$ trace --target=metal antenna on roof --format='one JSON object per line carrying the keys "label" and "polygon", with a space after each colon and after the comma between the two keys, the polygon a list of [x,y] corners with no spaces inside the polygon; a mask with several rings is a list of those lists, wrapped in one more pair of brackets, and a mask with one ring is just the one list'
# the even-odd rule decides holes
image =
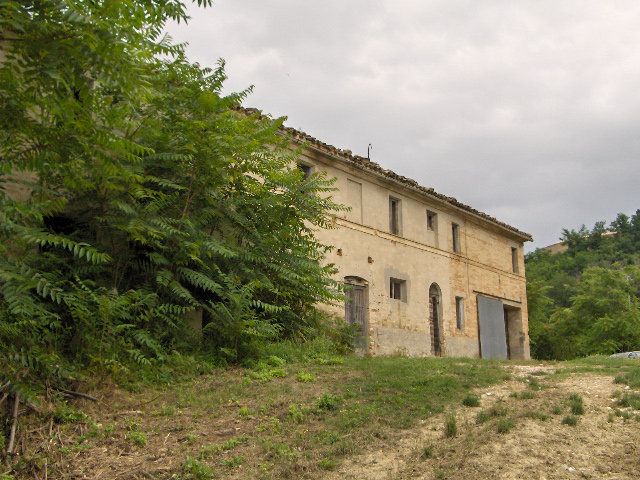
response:
{"label": "metal antenna on roof", "polygon": [[370,160],[370,150],[372,150],[372,144],[368,144],[367,155],[367,159]]}

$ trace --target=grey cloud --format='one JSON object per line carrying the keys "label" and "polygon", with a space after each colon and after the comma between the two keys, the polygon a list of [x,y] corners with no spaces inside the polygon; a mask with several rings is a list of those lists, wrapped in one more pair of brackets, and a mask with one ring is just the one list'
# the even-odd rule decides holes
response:
{"label": "grey cloud", "polygon": [[221,57],[226,59],[229,92],[255,85],[254,92],[245,103],[277,116],[286,115],[290,126],[303,130],[325,142],[365,155],[368,143],[373,143],[372,160],[533,234],[535,242],[529,249],[556,241],[562,229],[613,219],[618,212],[633,213],[638,206],[637,186],[640,180],[640,93],[637,88],[640,78],[640,4],[629,1],[603,2],[594,0],[515,2],[511,0],[470,1],[372,1],[218,0],[210,10],[191,9],[193,18],[188,26],[169,27],[176,41],[189,40],[188,57],[210,67]]}

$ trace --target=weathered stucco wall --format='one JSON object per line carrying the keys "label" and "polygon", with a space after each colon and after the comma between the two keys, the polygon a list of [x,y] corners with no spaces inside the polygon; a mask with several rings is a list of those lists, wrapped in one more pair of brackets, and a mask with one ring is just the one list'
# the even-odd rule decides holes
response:
{"label": "weathered stucco wall", "polygon": [[[26,202],[30,198],[32,191],[31,187],[27,184],[36,182],[37,176],[31,172],[23,172],[13,171],[10,177],[10,181],[4,181],[0,185],[6,195],[13,200],[21,202]],[[4,180],[6,180],[6,177],[0,177]]]}
{"label": "weathered stucco wall", "polygon": [[[374,355],[395,355],[428,356],[434,353],[430,320],[430,287],[435,283],[439,290],[440,335],[441,355],[477,358],[480,354],[478,327],[477,298],[479,294],[499,299],[515,312],[508,324],[512,358],[529,358],[529,352],[523,248],[522,242],[488,222],[459,211],[443,202],[438,202],[408,188],[319,152],[307,150],[299,161],[312,167],[312,172],[325,171],[328,177],[336,177],[337,191],[331,193],[337,202],[352,207],[352,211],[335,213],[336,229],[324,230],[317,233],[319,240],[335,247],[326,260],[339,268],[338,280],[348,277],[358,277],[366,282],[368,289],[367,334],[369,339],[366,353]],[[395,235],[390,233],[390,197],[398,201],[399,233]],[[402,294],[400,299],[391,298],[390,285],[392,278],[401,283]],[[456,296],[463,307],[463,325],[458,329],[456,313]],[[453,223],[458,225],[459,252],[453,253]],[[344,318],[345,310],[343,305],[327,307],[330,312]],[[512,249],[516,249],[517,271],[513,268]],[[433,215],[432,228],[428,227],[427,212]]]}

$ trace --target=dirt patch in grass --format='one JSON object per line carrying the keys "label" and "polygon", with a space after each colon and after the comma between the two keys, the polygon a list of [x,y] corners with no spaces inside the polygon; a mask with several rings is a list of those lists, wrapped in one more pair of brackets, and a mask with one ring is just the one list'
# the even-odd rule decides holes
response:
{"label": "dirt patch in grass", "polygon": [[[424,421],[419,428],[398,432],[383,447],[349,459],[327,479],[434,479],[457,478],[490,479],[565,479],[569,478],[618,479],[640,479],[640,456],[637,439],[640,428],[640,412],[616,407],[616,397],[623,398],[615,391],[625,387],[614,383],[613,376],[593,373],[582,373],[563,378],[546,378],[538,382],[541,386],[534,398],[521,400],[511,393],[528,391],[527,383],[517,379],[478,392],[482,399],[480,407],[472,408],[462,406],[456,409],[458,432],[456,438],[446,438],[446,419],[439,415]],[[572,393],[580,395],[584,403],[584,415],[575,415],[578,420],[574,427],[561,423],[570,410]],[[507,411],[504,415],[491,416],[484,422],[477,422],[478,413],[496,408]],[[506,423],[505,418],[513,425],[502,432],[500,427]],[[557,406],[563,413],[553,414]],[[521,367],[514,367],[515,373],[521,371]],[[624,411],[630,413],[625,420]]]}
{"label": "dirt patch in grass", "polygon": [[[640,455],[635,446],[640,423],[633,390],[614,382],[615,372],[599,368],[573,373],[561,365],[515,365],[507,363],[437,359],[345,359],[344,363],[283,365],[260,371],[236,369],[218,370],[186,384],[149,388],[139,393],[130,393],[113,386],[92,393],[99,401],[76,400],[37,407],[37,413],[21,417],[18,455],[8,461],[13,467],[0,467],[0,478],[46,478],[68,479],[269,479],[292,478],[323,479],[378,479],[511,478],[536,479],[577,478],[640,479]],[[562,422],[569,415],[577,419],[574,426]],[[472,396],[480,402],[467,401]]]}

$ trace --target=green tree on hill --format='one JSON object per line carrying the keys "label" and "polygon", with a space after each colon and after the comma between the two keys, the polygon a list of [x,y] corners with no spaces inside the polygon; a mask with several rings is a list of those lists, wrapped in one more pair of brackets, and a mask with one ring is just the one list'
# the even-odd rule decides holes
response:
{"label": "green tree on hill", "polygon": [[590,267],[584,270],[576,294],[572,299],[571,307],[555,311],[553,320],[555,332],[560,338],[571,339],[562,350],[566,353],[562,356],[569,357],[576,355],[610,354],[622,351],[634,350],[640,348],[640,311],[638,303],[640,292],[640,266],[628,266],[623,269],[616,269],[597,267]]}
{"label": "green tree on hill", "polygon": [[578,231],[564,229],[562,239],[568,247],[565,252],[554,254],[539,249],[525,256],[528,287],[528,300],[533,306],[530,315],[530,334],[532,346],[532,355],[537,358],[562,359],[599,353],[608,354],[626,350],[640,349],[638,301],[640,294],[637,281],[640,264],[640,209],[632,217],[620,213],[607,229],[604,222],[597,222],[591,232],[584,226]]}

